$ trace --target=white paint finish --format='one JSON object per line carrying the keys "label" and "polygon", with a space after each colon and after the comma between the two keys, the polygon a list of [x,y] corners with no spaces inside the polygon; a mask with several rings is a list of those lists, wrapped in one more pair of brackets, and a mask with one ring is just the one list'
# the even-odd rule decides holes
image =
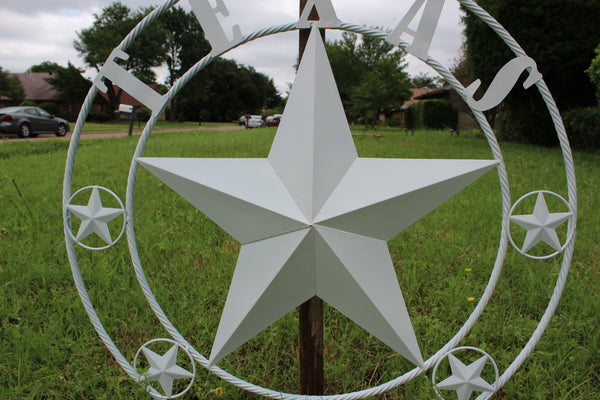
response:
{"label": "white paint finish", "polygon": [[319,244],[315,244],[317,257],[317,295],[416,365],[423,366],[423,361],[417,341],[395,272],[386,242],[337,230],[317,226]]}
{"label": "white paint finish", "polygon": [[353,165],[314,221],[318,224],[383,240],[389,240],[428,213],[466,187],[496,165],[496,160],[429,160],[407,159],[377,159],[359,158]]}
{"label": "white paint finish", "polygon": [[219,225],[236,239],[243,244],[259,240],[304,228],[309,224],[297,205],[271,167],[266,159],[196,159],[174,158],[138,158],[138,162]]}
{"label": "white paint finish", "polygon": [[497,74],[483,97],[479,100],[475,100],[473,96],[480,86],[482,82],[478,79],[465,89],[467,96],[467,102],[471,109],[482,111],[487,111],[501,104],[515,86],[523,72],[528,71],[529,75],[523,84],[523,88],[527,89],[543,78],[542,74],[538,71],[536,63],[532,58],[526,56],[522,56],[513,59],[503,66]]}
{"label": "white paint finish", "polygon": [[299,231],[242,246],[239,258],[213,346],[209,362],[214,364],[230,353],[287,313],[315,295],[315,258],[313,248],[314,239],[312,229],[304,229]]}
{"label": "white paint finish", "polygon": [[358,157],[323,43],[317,29],[313,28],[302,62],[279,128],[268,158],[272,165],[300,206],[308,220],[312,220],[354,161]]}

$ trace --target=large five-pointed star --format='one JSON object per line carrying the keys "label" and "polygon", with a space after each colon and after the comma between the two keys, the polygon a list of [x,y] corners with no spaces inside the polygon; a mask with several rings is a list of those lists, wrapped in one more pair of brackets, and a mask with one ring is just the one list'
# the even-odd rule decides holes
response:
{"label": "large five-pointed star", "polygon": [[313,296],[318,296],[415,364],[422,366],[423,360],[399,285],[386,242],[496,165],[495,161],[366,159],[358,157],[320,35],[313,30],[268,159],[195,159],[139,158],[138,162],[212,219],[242,244],[240,253],[209,361],[213,365],[278,319]]}
{"label": "large five-pointed star", "polygon": [[459,400],[469,400],[473,391],[480,391],[493,392],[494,388],[480,376],[489,357],[485,356],[467,366],[458,359],[454,355],[450,354],[448,358],[452,372],[452,375],[437,385],[438,388],[446,390],[455,390]]}
{"label": "large five-pointed star", "polygon": [[107,208],[103,207],[98,188],[94,187],[87,206],[73,205],[70,204],[66,207],[82,221],[77,234],[76,239],[79,243],[94,232],[109,245],[113,242],[108,226],[108,223],[123,213],[123,209],[117,208]]}
{"label": "large five-pointed star", "polygon": [[518,215],[512,216],[509,218],[527,231],[522,250],[523,254],[527,252],[539,243],[543,242],[547,244],[557,251],[561,251],[561,244],[555,230],[572,216],[572,212],[550,213],[546,202],[543,193],[539,192],[534,209],[533,214],[529,215]]}
{"label": "large five-pointed star", "polygon": [[145,347],[142,350],[150,365],[150,367],[144,379],[150,382],[158,381],[167,396],[172,396],[173,382],[177,379],[190,379],[194,377],[194,375],[188,371],[180,367],[176,364],[178,351],[178,346],[174,345],[162,356]]}

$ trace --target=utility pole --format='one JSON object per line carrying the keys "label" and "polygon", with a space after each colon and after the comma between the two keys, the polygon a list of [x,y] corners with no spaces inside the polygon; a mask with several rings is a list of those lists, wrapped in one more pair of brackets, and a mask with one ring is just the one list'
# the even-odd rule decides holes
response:
{"label": "utility pole", "polygon": [[[323,394],[324,388],[323,355],[323,301],[316,296],[299,306],[299,354],[300,376],[300,386],[301,394],[310,395],[318,395]],[[310,29],[301,29],[299,32],[299,65],[303,55],[310,33]],[[320,20],[317,11],[313,8],[310,13],[309,20]],[[299,14],[301,17],[303,11],[307,4],[307,0],[300,0],[300,5]],[[325,30],[322,28],[321,33],[323,40],[325,40]]]}

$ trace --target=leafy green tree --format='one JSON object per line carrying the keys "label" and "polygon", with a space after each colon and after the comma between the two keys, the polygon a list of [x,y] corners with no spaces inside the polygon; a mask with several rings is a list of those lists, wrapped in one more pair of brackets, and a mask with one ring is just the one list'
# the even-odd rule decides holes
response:
{"label": "leafy green tree", "polygon": [[592,83],[596,86],[598,99],[600,99],[600,43],[595,51],[596,57],[592,61],[591,65],[586,71],[589,76]]}
{"label": "leafy green tree", "polygon": [[[89,67],[94,68],[99,71],[111,52],[147,13],[150,9],[143,9],[133,12],[126,6],[119,2],[115,2],[104,9],[100,15],[94,14],[95,20],[92,26],[77,33],[78,39],[74,41],[74,46]],[[129,59],[118,61],[124,68],[146,83],[154,83],[157,77],[151,68],[160,66],[165,61],[167,32],[160,24],[155,22],[146,28],[128,49]],[[114,110],[119,106],[121,90],[115,91],[113,84],[109,80],[105,80],[108,91],[110,107]]]}
{"label": "leafy green tree", "polygon": [[351,98],[352,104],[352,110],[363,117],[366,127],[370,121],[373,126],[377,120],[380,113],[393,108],[399,108],[405,100],[411,96],[410,86],[410,80],[407,73],[402,70],[394,60],[390,59],[385,59],[376,63],[371,70],[364,76],[359,85],[354,90]]}
{"label": "leafy green tree", "polygon": [[223,121],[231,121],[243,114],[261,114],[261,110],[265,108],[274,108],[281,105],[281,98],[278,94],[272,80],[263,74],[256,72],[253,68],[239,65],[234,60],[216,59],[201,71],[184,88],[180,97],[180,118],[191,120],[197,119],[200,114],[204,120]]}
{"label": "leafy green tree", "polygon": [[413,88],[425,88],[436,89],[441,87],[443,80],[438,77],[432,77],[425,73],[421,73],[415,77],[411,78],[411,84]]}
{"label": "leafy green tree", "polygon": [[0,95],[4,96],[19,102],[24,98],[24,92],[22,86],[17,78],[11,76],[10,73],[3,71],[2,67],[0,67]]}
{"label": "leafy green tree", "polygon": [[[479,0],[478,4],[488,11],[509,31],[530,57],[535,60],[559,107],[562,111],[595,103],[595,91],[584,71],[593,57],[594,48],[600,41],[600,32],[595,16],[600,15],[600,0],[574,0],[567,2],[556,0]],[[521,81],[506,99],[507,121],[503,135],[509,138],[544,144],[553,144],[556,140],[552,123],[540,95],[535,89],[523,90]],[[474,76],[482,80],[482,91],[486,90],[498,71],[515,56],[490,28],[475,16],[467,12],[464,19],[466,42],[466,61]]]}
{"label": "leafy green tree", "polygon": [[405,99],[410,97],[410,81],[408,76],[405,72],[404,51],[400,49],[394,49],[394,46],[387,42],[371,36],[365,36],[359,41],[357,35],[353,33],[344,32],[341,39],[326,43],[326,48],[331,65],[345,110],[348,115],[360,115],[368,119],[373,119],[381,110],[390,108],[401,104]]}
{"label": "leafy green tree", "polygon": [[[168,74],[166,84],[170,87],[191,67],[202,58],[210,52],[211,48],[209,43],[205,38],[201,27],[196,17],[191,12],[187,13],[180,7],[170,9],[161,20],[163,27],[168,33],[166,42],[167,52],[165,58],[168,70]],[[178,114],[178,108],[181,94],[172,101],[170,111],[170,120],[174,123]]]}
{"label": "leafy green tree", "polygon": [[39,73],[41,72],[53,74],[64,68],[64,67],[60,66],[58,63],[49,61],[45,61],[41,63],[34,65],[29,68],[28,68],[26,72],[33,73]]}

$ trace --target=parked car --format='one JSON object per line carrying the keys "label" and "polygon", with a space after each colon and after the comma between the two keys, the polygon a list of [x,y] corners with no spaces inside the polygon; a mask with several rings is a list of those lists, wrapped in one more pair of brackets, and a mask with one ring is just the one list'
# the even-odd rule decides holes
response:
{"label": "parked car", "polygon": [[266,118],[266,126],[278,126],[280,122],[281,118],[281,117],[277,115],[273,115]]}
{"label": "parked car", "polygon": [[265,126],[265,123],[261,115],[252,115],[248,121],[247,126],[249,128],[259,128]]}
{"label": "parked car", "polygon": [[9,107],[0,109],[0,133],[11,133],[23,138],[34,137],[41,133],[53,133],[57,136],[65,136],[70,129],[68,121],[54,116],[42,109],[37,107],[23,107]]}

